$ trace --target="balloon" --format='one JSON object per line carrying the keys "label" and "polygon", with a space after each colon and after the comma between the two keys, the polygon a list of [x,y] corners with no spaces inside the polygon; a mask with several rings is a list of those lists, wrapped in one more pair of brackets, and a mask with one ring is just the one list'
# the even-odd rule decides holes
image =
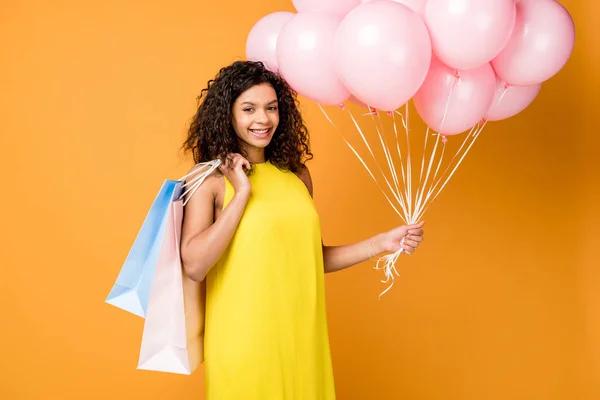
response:
{"label": "balloon", "polygon": [[559,3],[552,0],[521,0],[517,5],[517,22],[513,33],[505,48],[492,62],[497,75],[511,85],[525,86],[543,82],[553,76],[561,70],[570,57],[574,46],[575,30],[573,21],[567,10]]}
{"label": "balloon", "polygon": [[435,54],[444,64],[457,69],[468,69],[475,68],[489,62],[498,55],[509,39],[515,23],[516,8],[513,0],[428,0],[425,9],[425,20],[430,33],[433,47]]}
{"label": "balloon", "polygon": [[364,103],[376,108],[387,111],[394,110],[405,103],[414,95],[425,79],[431,60],[431,42],[424,22],[418,15],[405,6],[390,0],[381,0],[360,5],[349,13],[340,24],[335,41],[335,60],[338,71],[344,83],[351,93]]}
{"label": "balloon", "polygon": [[277,71],[278,67],[276,55],[276,46],[279,33],[283,27],[295,14],[290,12],[275,12],[265,16],[255,24],[249,33],[246,43],[246,56],[248,60],[257,61],[262,61],[269,70]]}
{"label": "balloon", "polygon": [[332,14],[318,13],[299,13],[294,16],[284,27],[280,33],[277,44],[277,58],[280,73],[286,80],[298,93],[324,105],[338,105],[347,99],[350,94],[340,79],[335,69],[333,54],[335,34],[342,18]]}
{"label": "balloon", "polygon": [[425,81],[413,99],[418,113],[426,124],[435,131],[447,135],[454,135],[465,131],[477,124],[485,115],[491,106],[496,86],[496,79],[492,68],[489,63],[474,69],[458,71],[445,65],[434,57],[429,72]]}
{"label": "balloon", "polygon": [[346,15],[347,13],[360,4],[360,0],[291,0],[294,6],[298,12],[306,13],[307,12],[321,12],[337,14],[342,17]]}
{"label": "balloon", "polygon": [[496,88],[493,101],[491,106],[485,117],[489,121],[497,121],[509,118],[519,113],[531,104],[538,94],[542,86],[541,83],[529,86],[512,86],[508,85],[498,77],[496,83]]}
{"label": "balloon", "polygon": [[[392,0],[406,6],[421,16],[423,16],[425,12],[425,7],[427,0]],[[362,4],[370,2],[375,0],[361,0]]]}

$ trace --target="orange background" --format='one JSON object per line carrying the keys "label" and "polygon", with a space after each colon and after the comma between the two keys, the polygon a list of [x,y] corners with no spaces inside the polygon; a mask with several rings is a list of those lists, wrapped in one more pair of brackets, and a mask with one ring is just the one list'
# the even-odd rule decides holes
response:
{"label": "orange background", "polygon": [[[198,93],[220,67],[244,56],[246,35],[258,18],[277,10],[293,11],[291,1],[154,1],[51,2],[33,1],[3,1],[0,19],[0,102],[1,262],[0,399],[203,399],[203,366],[191,377],[136,370],[143,320],[103,303],[163,178],[179,178],[191,165],[178,151]],[[518,117],[489,125],[445,191],[425,217],[427,240],[415,255],[400,258],[401,275],[392,291],[378,302],[381,276],[368,263],[327,277],[328,316],[338,399],[534,400],[600,399],[600,257],[598,253],[600,214],[598,112],[600,29],[596,21],[600,8],[597,2],[565,0],[578,28],[576,50],[565,69],[545,85],[536,101]],[[312,102],[302,100],[316,158],[310,165],[326,244],[347,243],[386,230],[400,223],[374,184]]]}

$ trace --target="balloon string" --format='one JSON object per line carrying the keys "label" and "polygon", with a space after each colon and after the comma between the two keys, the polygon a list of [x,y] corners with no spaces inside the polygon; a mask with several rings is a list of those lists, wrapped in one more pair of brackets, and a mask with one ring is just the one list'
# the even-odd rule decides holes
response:
{"label": "balloon string", "polygon": [[[397,176],[395,168],[394,163],[391,157],[391,153],[384,138],[385,135],[383,122],[382,122],[378,112],[377,114],[381,128],[381,132],[377,123],[372,113],[371,116],[377,133],[389,168],[392,175],[392,179],[394,183],[396,190],[394,193],[395,197],[398,199],[403,210],[406,216],[406,203],[399,188],[399,180]],[[390,190],[394,191],[393,190],[390,184]],[[349,113],[352,118],[352,115],[349,111]],[[384,134],[380,133],[384,131]]]}
{"label": "balloon string", "polygon": [[487,122],[486,120],[481,126],[476,129],[472,136],[472,140],[462,155],[457,163],[452,170],[452,171],[446,179],[443,184],[435,194],[432,199],[428,202],[426,207],[421,211],[419,213],[419,219],[426,212],[429,207],[433,202],[439,195],[446,185],[455,172],[458,167],[462,162],[465,157],[479,136],[485,126]]}
{"label": "balloon string", "polygon": [[[348,110],[348,114],[368,151],[375,163],[393,197],[390,198],[365,161],[347,139],[342,134],[322,106],[318,104],[319,108],[330,124],[334,127],[377,185],[392,208],[403,221],[408,224],[419,221],[447,184],[467,154],[485,126],[487,121],[472,128],[459,149],[453,157],[441,175],[439,174],[444,158],[447,140],[443,134],[443,128],[449,111],[450,103],[456,84],[460,82],[460,76],[457,71],[457,79],[452,83],[441,122],[440,129],[428,158],[428,147],[430,129],[428,125],[425,135],[419,178],[413,203],[411,151],[408,118],[408,104],[406,104],[406,117],[397,110],[387,113],[392,117],[396,147],[400,161],[400,170],[404,191],[400,187],[400,175],[397,171],[385,134],[385,128],[380,113],[369,106],[370,112],[364,115],[370,115],[373,122],[389,169],[391,174],[392,182],[386,176],[354,115]],[[384,279],[382,283],[391,283],[388,287],[380,293],[379,299],[393,287],[395,276],[400,276],[395,265],[400,255],[403,251],[402,246],[397,252],[378,258],[375,269],[384,271]],[[401,117],[407,140],[407,157],[403,158],[395,115],[396,113]],[[397,201],[402,212],[396,207],[392,198]],[[441,153],[438,160],[438,149],[441,147]],[[506,94],[506,87],[500,99]],[[440,147],[440,140],[444,143]]]}
{"label": "balloon string", "polygon": [[[432,167],[437,151],[440,139],[440,135],[437,135],[437,137],[432,151],[429,157],[428,164],[423,183],[419,189],[417,194],[416,207],[417,211],[421,206],[424,194],[425,187],[427,186]],[[423,155],[424,157],[427,155]]]}
{"label": "balloon string", "polygon": [[[449,111],[450,103],[452,99],[452,95],[455,87],[460,81],[460,75],[458,71],[456,71],[456,78],[452,82],[446,103],[440,126],[440,129],[432,152],[429,159],[428,168],[426,174],[425,180],[420,188],[421,189],[417,196],[417,203],[416,208],[419,209],[423,201],[424,193],[428,183],[429,177],[433,163],[437,154],[437,150],[439,142],[440,136],[443,136],[443,128]],[[441,156],[439,162],[438,167],[432,180],[432,185],[435,177],[443,159],[444,150],[446,141],[445,136],[442,141],[444,144]],[[424,152],[423,157],[427,156]]]}
{"label": "balloon string", "polygon": [[428,140],[430,128],[427,126],[425,134],[424,145],[421,162],[421,167],[419,179],[419,184],[417,185],[417,189],[422,186],[421,185],[423,176],[425,161],[425,156],[427,149]]}
{"label": "balloon string", "polygon": [[[379,299],[392,288],[395,280],[394,275],[400,276],[395,265],[399,257],[404,252],[401,246],[400,249],[392,254],[386,255],[378,259],[374,269],[377,270],[383,270],[385,279],[380,282],[385,283],[391,282],[388,287],[379,294],[378,299]],[[389,112],[392,118],[397,150],[399,155],[405,192],[404,194],[408,207],[408,214],[406,207],[403,207],[404,214],[404,219],[406,223],[411,223],[411,179],[410,164],[407,164],[406,171],[406,175],[402,154],[400,148],[395,116],[395,112]],[[408,125],[402,114],[396,111],[402,118],[402,122],[407,134],[407,141],[409,140],[408,133]],[[397,181],[395,166],[390,162],[390,168],[395,179]],[[377,113],[378,118],[382,131],[384,131],[384,125],[379,113]],[[410,163],[410,152],[409,141],[408,143],[407,163]],[[391,157],[391,153],[386,145],[387,152]],[[405,238],[402,238],[401,244],[404,243]],[[397,187],[399,195],[402,192]]]}
{"label": "balloon string", "polygon": [[[390,285],[383,291],[379,294],[378,299],[381,299],[382,296],[390,290],[394,283],[394,274],[398,276],[399,275],[395,267],[399,255],[403,253],[402,247],[394,253],[379,258],[374,268],[375,270],[379,270],[383,269],[385,280],[382,280],[382,284],[391,281]],[[401,219],[406,223],[408,223],[408,216],[405,207],[401,207],[404,213],[400,213],[377,180],[363,159],[345,137],[340,133],[341,137],[351,150],[357,157],[361,163],[365,168],[371,177],[380,189],[390,205]],[[367,147],[370,150],[362,131],[351,112],[348,112],[349,115]],[[331,125],[339,131],[327,113],[320,104],[317,105]],[[384,178],[390,189],[393,192],[390,184],[384,174]],[[372,152],[370,151],[372,157],[375,158]],[[401,242],[404,243],[404,237]],[[395,200],[399,200],[397,196]],[[383,263],[383,267],[379,265]]]}
{"label": "balloon string", "polygon": [[408,185],[406,189],[407,194],[409,197],[409,223],[416,223],[413,218],[412,207],[412,165],[411,152],[409,130],[409,114],[408,101],[405,105],[406,123],[404,123],[407,145],[407,165]]}
{"label": "balloon string", "polygon": [[446,142],[442,141],[442,149],[438,164],[432,179],[432,183],[433,183],[438,175],[439,170],[442,164],[443,159],[444,157],[446,146]]}
{"label": "balloon string", "polygon": [[443,136],[443,130],[444,126],[447,116],[449,110],[450,102],[452,98],[453,90],[454,92],[455,87],[460,81],[461,80],[459,71],[457,70],[455,74],[455,78],[452,82],[446,103],[445,107],[440,126],[439,134]]}
{"label": "balloon string", "polygon": [[[386,283],[391,280],[390,284],[385,290],[381,292],[378,298],[380,300],[382,296],[386,293],[391,289],[393,285],[395,280],[394,275],[400,276],[396,269],[395,265],[399,257],[404,251],[402,247],[399,250],[392,254],[387,255],[380,258],[376,263],[375,270],[384,270],[384,275],[386,279],[381,281],[382,283]],[[401,245],[403,244],[405,239],[403,238],[401,241]],[[383,267],[378,266],[381,263],[383,263]]]}
{"label": "balloon string", "polygon": [[508,85],[506,83],[504,86],[504,89],[501,95],[498,99],[496,103],[496,105],[499,105],[503,99],[506,94],[508,89]]}
{"label": "balloon string", "polygon": [[[470,129],[472,130],[466,136],[462,143],[461,147],[457,151],[452,159],[446,167],[446,168],[440,177],[437,182],[433,183],[429,189],[425,199],[424,203],[426,203],[430,197],[432,192],[437,188],[442,178],[445,176],[449,169],[453,164],[455,159],[461,154],[462,150],[466,144],[473,135],[474,131],[478,126],[477,125]],[[419,212],[420,212],[422,208],[420,205]]]}
{"label": "balloon string", "polygon": [[[402,175],[404,187],[404,193],[407,203],[407,208],[408,212],[406,216],[407,220],[410,219],[412,207],[412,196],[411,192],[407,189],[410,182],[410,176],[407,171],[405,172],[404,162],[402,154],[400,147],[400,141],[397,126],[395,114],[399,114],[402,119],[402,123],[405,129],[407,125],[403,115],[396,111],[393,113],[391,113],[394,131],[394,133],[396,140],[396,148],[398,153]],[[406,156],[410,156],[409,151]]]}
{"label": "balloon string", "polygon": [[[406,222],[405,220],[406,210],[405,205],[402,199],[397,195],[379,164],[376,158],[363,133],[361,128],[354,117],[352,113],[348,110],[348,115],[349,115],[356,128],[364,143],[376,164],[388,187],[394,196],[396,200],[400,205],[405,214],[402,215],[400,214],[401,219]],[[381,135],[377,129],[377,131],[381,141]]]}
{"label": "balloon string", "polygon": [[368,173],[379,188],[386,199],[390,205],[400,218],[404,220],[403,214],[397,209],[381,185],[363,159],[358,153],[355,149],[350,143],[339,131],[327,113],[320,104],[317,104],[319,108],[330,123],[336,130],[340,135],[342,139],[356,156],[359,160]]}
{"label": "balloon string", "polygon": [[[398,155],[400,162],[401,171],[403,184],[405,188],[406,186],[407,178],[404,166],[403,157],[400,148],[398,131],[396,123],[396,119],[394,114],[392,114],[392,119],[394,131],[396,142],[396,147]],[[409,193],[405,193],[405,199],[407,199],[409,215],[410,213],[410,198]]]}

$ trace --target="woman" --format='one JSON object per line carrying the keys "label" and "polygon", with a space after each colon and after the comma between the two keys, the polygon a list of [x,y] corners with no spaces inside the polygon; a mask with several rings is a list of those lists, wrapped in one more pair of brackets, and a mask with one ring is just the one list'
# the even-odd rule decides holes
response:
{"label": "woman", "polygon": [[196,163],[221,159],[220,171],[209,176],[186,204],[181,243],[181,255],[185,272],[193,280],[206,282],[205,353],[207,398],[220,400],[279,399],[315,400],[335,398],[325,310],[324,273],[342,270],[384,252],[395,252],[402,246],[407,253],[412,253],[423,239],[422,224],[401,227],[354,244],[336,247],[322,245],[319,220],[312,198],[312,183],[310,174],[304,163],[311,158],[308,133],[298,109],[295,94],[283,79],[256,62],[236,62],[220,71],[202,92],[199,106],[184,146],[192,154]]}

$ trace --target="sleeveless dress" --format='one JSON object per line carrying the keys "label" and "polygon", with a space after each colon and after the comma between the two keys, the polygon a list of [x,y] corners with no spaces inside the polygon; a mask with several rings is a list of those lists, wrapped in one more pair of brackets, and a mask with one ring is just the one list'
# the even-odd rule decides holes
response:
{"label": "sleeveless dress", "polygon": [[[267,162],[263,164],[255,164],[253,174],[249,177],[252,187],[252,192],[237,230],[228,248],[207,276],[207,287],[205,331],[205,363],[207,400],[335,400],[335,393],[327,325],[324,286],[324,271],[320,223],[313,201],[304,183],[292,172],[284,172]],[[231,201],[235,190],[225,178],[226,186],[223,208]]]}

